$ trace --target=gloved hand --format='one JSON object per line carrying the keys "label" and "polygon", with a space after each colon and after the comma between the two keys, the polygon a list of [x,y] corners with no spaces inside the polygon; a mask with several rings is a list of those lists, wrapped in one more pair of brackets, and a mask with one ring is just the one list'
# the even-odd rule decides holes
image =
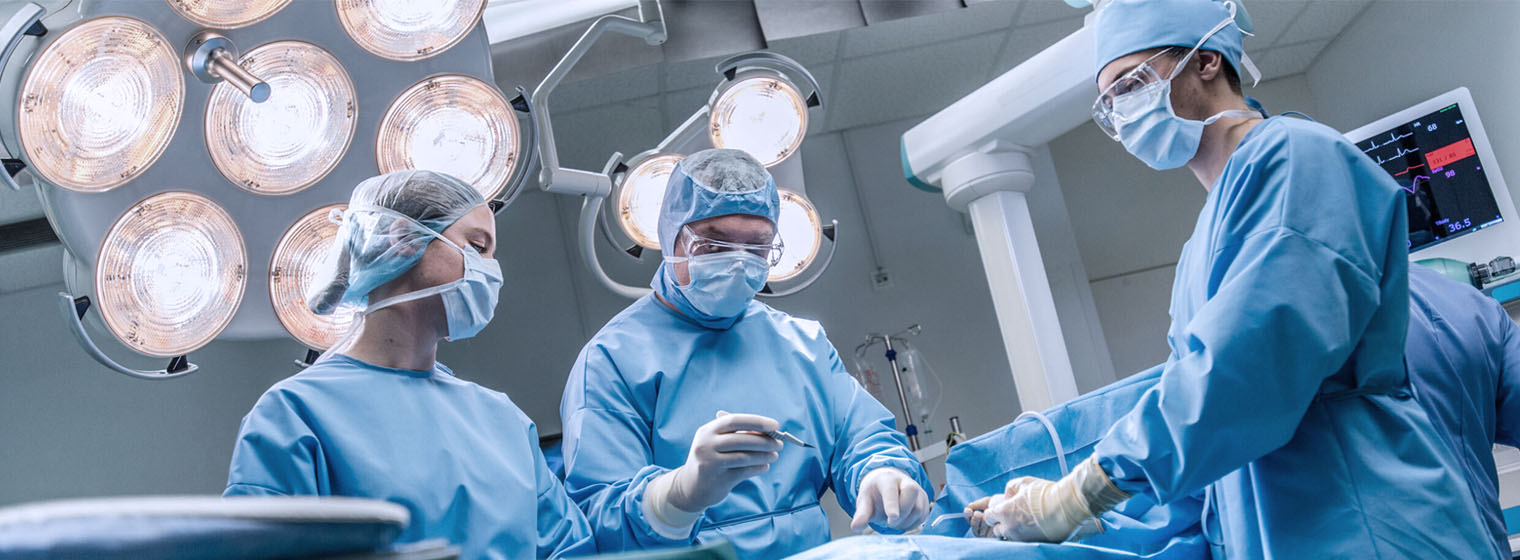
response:
{"label": "gloved hand", "polygon": [[862,479],[856,499],[856,511],[851,523],[851,529],[858,533],[864,531],[870,523],[877,523],[896,530],[906,530],[917,527],[923,523],[930,510],[928,496],[918,483],[902,470],[891,467],[881,467],[870,471]]}
{"label": "gloved hand", "polygon": [[1090,535],[1096,529],[1097,517],[1127,499],[1129,495],[1116,488],[1094,458],[1089,457],[1059,481],[1053,482],[1031,477],[1022,477],[1011,481],[1006,485],[1004,494],[991,496],[972,503],[966,509],[974,534],[983,537],[995,537],[1005,540],[1040,542],[1061,542]]}
{"label": "gloved hand", "polygon": [[669,473],[669,488],[665,498],[671,506],[687,512],[700,512],[722,501],[737,484],[746,479],[768,471],[770,464],[776,461],[783,443],[762,433],[778,431],[780,427],[776,420],[758,415],[720,413],[718,418],[700,427],[693,438],[687,461],[680,467]]}

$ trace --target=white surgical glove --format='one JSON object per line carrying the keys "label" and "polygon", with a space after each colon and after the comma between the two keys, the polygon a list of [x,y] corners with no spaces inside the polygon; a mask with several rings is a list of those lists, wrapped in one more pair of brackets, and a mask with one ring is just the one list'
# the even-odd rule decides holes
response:
{"label": "white surgical glove", "polygon": [[870,523],[876,523],[897,530],[906,530],[918,527],[923,523],[930,510],[928,496],[918,483],[902,470],[891,467],[881,467],[868,472],[862,479],[856,499],[856,510],[851,523],[851,529],[858,533],[864,531]]}
{"label": "white surgical glove", "polygon": [[978,536],[1030,542],[1061,542],[1090,535],[1096,528],[1097,517],[1130,497],[1115,486],[1093,457],[1089,457],[1063,478],[1054,482],[1031,477],[1022,477],[1011,481],[1006,485],[1004,494],[987,497],[972,503],[966,508],[974,534]]}
{"label": "white surgical glove", "polygon": [[750,477],[766,472],[777,457],[783,443],[762,433],[778,431],[780,427],[776,420],[759,415],[719,413],[718,418],[700,427],[693,438],[687,461],[682,466],[651,481],[645,488],[644,509],[655,529],[667,537],[678,538],[676,532],[687,533],[705,509],[721,502],[738,483]]}

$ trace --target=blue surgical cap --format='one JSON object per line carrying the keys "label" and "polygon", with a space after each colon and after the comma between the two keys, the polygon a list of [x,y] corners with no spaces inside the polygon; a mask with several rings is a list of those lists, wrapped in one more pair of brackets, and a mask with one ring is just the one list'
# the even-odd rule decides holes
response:
{"label": "blue surgical cap", "polygon": [[763,217],[775,224],[779,218],[779,192],[772,176],[759,161],[745,151],[731,149],[708,149],[689,155],[679,162],[669,178],[658,221],[658,232],[662,253],[667,256],[673,256],[677,235],[682,227],[690,223],[713,217],[737,214],[745,214]]}
{"label": "blue surgical cap", "polygon": [[[1232,18],[1231,10],[1225,3],[1212,0],[1113,0],[1097,13],[1095,30],[1096,46],[1096,72],[1101,73],[1103,68],[1117,59],[1138,52],[1159,47],[1179,47],[1191,49],[1222,21]],[[1199,49],[1220,52],[1234,69],[1237,76],[1244,76],[1242,61],[1244,55],[1242,30],[1236,25],[1227,25],[1208,39]]]}
{"label": "blue surgical cap", "polygon": [[367,305],[370,292],[406,272],[418,262],[429,243],[465,214],[487,203],[479,191],[460,179],[438,172],[406,170],[389,173],[367,179],[355,187],[342,220],[327,270],[319,273],[307,295],[307,306],[316,314],[330,314],[340,305]]}

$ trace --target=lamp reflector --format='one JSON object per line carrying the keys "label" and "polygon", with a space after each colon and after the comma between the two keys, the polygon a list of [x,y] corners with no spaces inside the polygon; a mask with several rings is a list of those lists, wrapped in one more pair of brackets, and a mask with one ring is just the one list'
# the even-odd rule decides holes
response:
{"label": "lamp reflector", "polygon": [[333,314],[317,315],[306,306],[306,295],[319,273],[330,268],[329,260],[336,256],[330,249],[336,241],[339,227],[328,218],[333,211],[341,212],[347,207],[343,203],[318,209],[302,217],[284,233],[274,251],[270,275],[270,293],[276,316],[289,334],[299,342],[312,349],[327,350],[349,330],[357,309],[341,305]]}
{"label": "lamp reflector", "polygon": [[341,62],[330,53],[310,43],[299,41],[277,41],[249,50],[238,64],[270,85],[270,97],[262,103],[255,102],[227,82],[218,83],[212,91],[205,122],[206,143],[213,162],[227,179],[253,193],[269,195],[290,194],[315,184],[335,168],[349,147],[357,126],[356,90]]}
{"label": "lamp reflector", "polygon": [[30,165],[46,180],[62,188],[82,192],[102,192],[131,181],[152,166],[168,146],[182,114],[185,91],[183,73],[177,52],[159,31],[139,19],[109,15],[85,21],[69,29],[35,57],[20,86],[17,123],[21,144]]}
{"label": "lamp reflector", "polygon": [[658,154],[637,164],[625,175],[618,197],[618,220],[624,232],[637,244],[648,249],[659,250],[661,246],[658,234],[658,220],[668,181],[676,166],[685,156],[678,154]]}
{"label": "lamp reflector", "polygon": [[822,238],[821,220],[816,209],[806,197],[793,191],[782,189],[780,193],[780,208],[778,224],[778,236],[785,247],[781,259],[770,271],[769,281],[784,281],[795,277],[808,268],[817,256]]}
{"label": "lamp reflector", "polygon": [[461,41],[481,20],[487,0],[337,0],[337,9],[342,26],[356,43],[377,56],[396,61],[411,61],[424,59],[444,51]]}
{"label": "lamp reflector", "polygon": [[807,131],[807,104],[794,85],[781,78],[763,75],[740,79],[724,90],[713,103],[709,119],[709,135],[714,147],[744,150],[768,167],[783,161],[798,149]]}
{"label": "lamp reflector", "polygon": [[496,199],[506,188],[520,159],[521,139],[518,121],[510,105],[495,86],[472,77],[461,75],[442,75],[423,80],[400,94],[387,110],[380,124],[376,147],[379,171],[385,173],[402,170],[429,170],[448,174],[471,184],[488,200]]}
{"label": "lamp reflector", "polygon": [[156,357],[181,356],[210,342],[227,326],[240,305],[246,284],[247,259],[243,240],[235,222],[220,206],[204,196],[187,192],[172,191],[152,196],[134,205],[117,219],[104,239],[95,268],[95,290],[102,319],[114,336],[134,351]]}
{"label": "lamp reflector", "polygon": [[288,5],[291,0],[167,0],[168,4],[185,19],[202,26],[221,29],[230,29],[248,26],[264,20]]}

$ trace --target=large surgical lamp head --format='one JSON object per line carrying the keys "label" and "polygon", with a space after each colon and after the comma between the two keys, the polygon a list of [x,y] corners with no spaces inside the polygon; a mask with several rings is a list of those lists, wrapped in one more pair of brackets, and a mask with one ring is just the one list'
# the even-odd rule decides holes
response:
{"label": "large surgical lamp head", "polygon": [[275,249],[269,277],[271,300],[280,323],[293,338],[312,349],[324,351],[338,341],[352,323],[357,309],[340,308],[332,314],[318,315],[307,307],[307,295],[317,275],[330,268],[328,260],[337,254],[329,250],[336,241],[339,227],[332,217],[346,208],[344,203],[318,209],[302,217],[285,232]]}
{"label": "large surgical lamp head", "polygon": [[[713,147],[745,150],[769,168],[790,157],[800,146],[807,132],[809,110],[822,104],[816,79],[799,64],[786,57],[772,53],[759,52],[739,55],[720,62],[716,70],[725,78],[710,98],[707,128],[709,139]],[[806,93],[795,85],[794,76],[811,88]]]}
{"label": "large surgical lamp head", "polygon": [[793,279],[804,272],[817,256],[824,237],[822,221],[816,209],[806,197],[796,192],[788,190],[780,190],[781,205],[777,228],[777,237],[783,244],[785,249],[779,262],[773,266],[769,278],[770,282],[782,282]]}
{"label": "large surgical lamp head", "polygon": [[661,246],[658,234],[658,221],[667,183],[676,166],[685,156],[678,154],[646,153],[635,159],[615,188],[616,216],[622,231],[637,245],[645,249],[659,250]]}
{"label": "large surgical lamp head", "polygon": [[168,0],[168,4],[183,17],[191,22],[211,28],[226,29],[245,27],[262,21],[284,8],[292,0],[241,0],[237,1],[215,0]]}
{"label": "large surgical lamp head", "polygon": [[107,232],[95,269],[95,292],[102,319],[113,334],[131,349],[151,357],[179,357],[208,343],[228,325],[241,302],[247,279],[247,258],[241,233],[230,215],[210,199],[193,193],[173,191],[143,199],[120,216]]}
{"label": "large surgical lamp head", "polygon": [[376,148],[379,172],[384,173],[409,169],[425,169],[449,174],[475,186],[487,200],[514,197],[517,191],[506,192],[522,167],[521,156],[522,139],[518,119],[513,106],[496,87],[469,76],[441,75],[422,80],[400,94],[386,111],[380,125]]}
{"label": "large surgical lamp head", "polygon": [[[56,298],[73,336],[90,356],[113,371],[138,378],[167,379],[197,371],[186,355],[214,340],[294,339],[310,349],[324,348],[345,327],[346,315],[316,317],[304,309],[304,286],[335,234],[326,214],[348,200],[355,184],[382,171],[426,167],[457,174],[496,197],[491,206],[498,211],[529,175],[534,158],[522,162],[519,120],[533,120],[526,94],[509,101],[496,87],[482,13],[486,0],[246,0],[0,1],[0,182],[14,189],[35,186],[48,219],[64,248],[65,291]],[[171,358],[161,370],[142,370],[113,360],[101,338],[113,338],[141,359]]]}
{"label": "large surgical lamp head", "polygon": [[354,41],[376,56],[397,61],[412,61],[424,59],[445,51],[459,42],[480,22],[486,6],[486,0],[337,0],[338,15],[344,29]]}
{"label": "large surgical lamp head", "polygon": [[349,147],[357,126],[357,93],[341,61],[320,47],[303,41],[280,41],[262,45],[246,53],[238,64],[267,82],[272,90],[267,100],[258,103],[227,82],[217,84],[212,92],[205,122],[205,135],[211,159],[227,180],[255,194],[280,195],[292,193],[316,184],[337,166]]}
{"label": "large surgical lamp head", "polygon": [[33,169],[52,184],[81,192],[102,192],[137,178],[161,157],[181,119],[186,86],[177,51],[157,29],[142,20],[119,15],[90,19],[67,30],[38,54],[21,83],[16,122],[20,143]]}

